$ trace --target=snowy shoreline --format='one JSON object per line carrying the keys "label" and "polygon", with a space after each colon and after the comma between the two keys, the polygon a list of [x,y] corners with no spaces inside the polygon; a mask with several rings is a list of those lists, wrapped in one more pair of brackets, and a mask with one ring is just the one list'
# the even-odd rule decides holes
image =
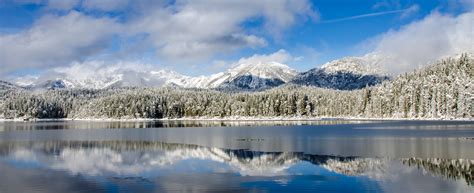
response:
{"label": "snowy shoreline", "polygon": [[144,118],[120,118],[122,119],[114,118],[63,118],[41,119],[31,119],[25,120],[20,118],[14,119],[6,119],[0,118],[0,122],[25,122],[48,121],[99,121],[97,122],[104,121],[129,122],[144,121],[236,121],[234,122],[243,121],[308,121],[470,121],[474,122],[474,119],[464,118],[459,119],[439,118],[378,118],[356,117],[227,117],[223,118],[217,117],[185,117],[181,118],[164,118],[160,119]]}

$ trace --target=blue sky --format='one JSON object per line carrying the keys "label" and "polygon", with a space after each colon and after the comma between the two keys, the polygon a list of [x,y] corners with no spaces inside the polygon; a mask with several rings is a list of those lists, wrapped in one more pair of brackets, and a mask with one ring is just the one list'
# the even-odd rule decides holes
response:
{"label": "blue sky", "polygon": [[[143,0],[136,1],[128,0],[0,0],[0,64],[2,68],[0,74],[12,77],[30,74],[35,75],[57,68],[66,68],[72,64],[85,64],[89,61],[104,61],[105,65],[112,65],[117,62],[126,61],[150,65],[159,69],[170,69],[186,75],[206,75],[224,70],[235,64],[240,60],[254,56],[275,58],[300,71],[308,70],[329,61],[347,56],[361,56],[376,50],[389,53],[402,48],[390,39],[398,39],[402,42],[411,43],[418,41],[406,37],[421,37],[418,32],[438,33],[432,37],[440,36],[441,32],[430,32],[426,29],[455,28],[455,31],[446,33],[461,34],[461,37],[445,37],[451,41],[456,38],[459,42],[434,42],[442,40],[420,40],[428,47],[432,45],[448,45],[453,47],[437,54],[452,54],[459,51],[473,51],[472,47],[462,42],[472,42],[472,32],[465,32],[473,29],[472,22],[466,21],[472,18],[472,0],[434,1],[397,0],[375,1],[323,0],[305,1],[278,0],[246,1],[189,0],[165,1]],[[434,58],[426,53],[423,59],[402,61],[411,64]],[[447,20],[438,26],[429,20]],[[410,57],[401,53],[395,56]]]}

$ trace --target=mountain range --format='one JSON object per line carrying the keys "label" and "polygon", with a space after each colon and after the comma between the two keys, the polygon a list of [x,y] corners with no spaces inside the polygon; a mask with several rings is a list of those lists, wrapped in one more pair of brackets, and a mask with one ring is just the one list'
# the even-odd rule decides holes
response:
{"label": "mountain range", "polygon": [[363,57],[348,57],[326,63],[320,67],[304,72],[298,72],[284,64],[275,62],[240,63],[231,68],[226,71],[206,76],[193,77],[180,74],[169,70],[147,71],[135,69],[123,69],[117,68],[110,72],[92,76],[81,76],[69,75],[58,73],[52,76],[33,78],[27,81],[23,80],[16,81],[15,83],[25,88],[34,89],[58,89],[71,88],[100,89],[122,87],[173,87],[190,88],[252,91],[263,90],[276,87],[285,84],[293,84],[343,90],[350,90],[357,89],[378,84],[385,80],[389,79],[389,76],[383,74],[377,65],[377,56],[365,56]]}
{"label": "mountain range", "polygon": [[20,87],[12,83],[5,81],[0,80],[0,90],[2,90],[15,89],[20,88]]}

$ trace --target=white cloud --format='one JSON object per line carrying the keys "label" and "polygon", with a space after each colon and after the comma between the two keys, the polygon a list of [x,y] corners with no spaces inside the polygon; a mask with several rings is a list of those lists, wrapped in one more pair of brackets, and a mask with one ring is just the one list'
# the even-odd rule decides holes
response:
{"label": "white cloud", "polygon": [[193,60],[202,58],[206,58],[216,53],[221,53],[247,47],[260,47],[266,45],[266,40],[262,37],[247,33],[241,25],[244,21],[261,18],[264,22],[264,28],[270,34],[277,34],[283,30],[294,24],[297,17],[315,17],[315,13],[312,9],[309,1],[291,1],[287,0],[267,1],[240,1],[235,0],[225,1],[206,1],[202,0],[190,1],[182,0],[171,6],[164,8],[145,11],[146,15],[134,21],[132,29],[148,32],[150,36],[150,40],[158,49],[158,55],[165,58],[182,60],[183,59],[189,59]]}
{"label": "white cloud", "polygon": [[128,71],[143,72],[150,71],[154,69],[152,65],[136,62],[120,61],[115,63],[100,61],[92,60],[94,61],[87,61],[79,63],[80,62],[74,62],[68,66],[64,66],[52,69],[51,73],[57,73],[63,75],[64,77],[68,77],[81,80],[93,79],[95,77],[110,77],[108,76]]}
{"label": "white cloud", "polygon": [[418,12],[420,8],[419,5],[415,4],[406,9],[405,10],[400,16],[400,18],[407,18],[414,14]]}
{"label": "white cloud", "polygon": [[18,77],[11,80],[19,85],[28,86],[37,84],[41,84],[48,80],[61,79],[72,88],[76,87],[85,88],[93,88],[98,89],[107,87],[118,82],[124,86],[148,86],[152,87],[156,86],[160,86],[164,84],[168,78],[181,78],[181,75],[169,70],[159,69],[155,66],[135,61],[118,61],[116,62],[108,61],[90,60],[92,61],[74,62],[66,66],[64,66],[53,68],[43,73],[37,77],[32,76]]}
{"label": "white cloud", "polygon": [[113,11],[122,9],[126,7],[130,2],[129,0],[83,0],[82,5],[84,8],[88,9],[92,9],[104,11]]}
{"label": "white cloud", "polygon": [[401,7],[400,1],[398,0],[386,0],[382,1],[379,1],[372,6],[373,9],[400,9]]}
{"label": "white cloud", "polygon": [[474,8],[474,1],[472,0],[460,0],[461,5],[464,6],[465,9],[468,10],[473,10]]}
{"label": "white cloud", "polygon": [[386,33],[377,38],[375,45],[374,53],[390,57],[383,64],[386,69],[395,74],[412,70],[428,63],[433,62],[444,57],[467,52],[474,53],[474,19],[474,12],[465,13],[457,16],[445,15],[436,12],[429,15],[423,19],[409,24],[398,30],[393,30]]}
{"label": "white cloud", "polygon": [[28,86],[33,84],[38,81],[39,76],[27,75],[26,76],[18,77],[13,78],[12,81],[14,83],[20,86]]}
{"label": "white cloud", "polygon": [[290,54],[285,50],[282,49],[278,51],[271,54],[265,55],[260,55],[256,54],[250,57],[244,58],[239,59],[237,63],[238,64],[247,64],[263,63],[274,62],[285,63],[293,59],[292,55]]}
{"label": "white cloud", "polygon": [[[174,63],[182,60],[197,63],[221,53],[225,54],[243,48],[256,48],[266,46],[268,35],[275,37],[293,25],[300,19],[316,19],[317,15],[309,1],[273,0],[254,1],[250,0],[231,0],[227,1],[213,0],[179,0],[170,4],[165,2],[152,1],[106,0],[83,0],[79,3],[75,0],[41,0],[28,2],[45,5],[45,14],[28,29],[15,34],[0,35],[0,63],[6,66],[0,74],[8,73],[16,69],[47,67],[66,65],[74,61],[79,61],[97,56],[105,48],[109,47],[110,39],[114,37],[125,38],[143,34],[147,46],[151,46],[149,50],[155,50],[159,59]],[[127,8],[126,16],[117,20],[112,16],[105,14],[91,15],[87,12],[79,12],[70,9],[75,7],[81,7],[87,10],[104,11],[115,11]],[[258,34],[252,33],[243,26],[246,21],[262,20],[262,26],[257,27]],[[69,10],[65,15],[56,15],[47,10]]]}
{"label": "white cloud", "polygon": [[0,35],[0,62],[3,68],[3,72],[7,72],[19,68],[24,69],[32,67],[41,67],[58,66],[68,64],[72,61],[82,59],[95,54],[107,46],[107,40],[114,34],[120,30],[120,26],[113,20],[108,18],[93,18],[74,11],[72,11],[65,16],[47,15],[36,22],[30,29],[14,34]]}

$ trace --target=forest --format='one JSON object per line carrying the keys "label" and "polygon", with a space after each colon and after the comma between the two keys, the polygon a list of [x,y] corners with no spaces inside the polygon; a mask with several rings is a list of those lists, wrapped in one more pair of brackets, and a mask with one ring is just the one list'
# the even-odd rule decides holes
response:
{"label": "forest", "polygon": [[473,115],[474,84],[473,59],[465,54],[457,59],[449,58],[409,73],[402,74],[375,86],[349,91],[336,90],[294,85],[284,85],[270,90],[255,92],[235,92],[199,89],[184,89],[172,87],[162,88],[119,88],[99,90],[75,89],[36,91],[21,89],[8,89],[0,91],[0,117],[7,118],[75,118],[94,119],[107,118],[126,119],[147,118],[151,119],[174,118],[224,118],[247,117],[290,117],[313,118],[327,117],[358,118],[461,119],[472,119]]}

